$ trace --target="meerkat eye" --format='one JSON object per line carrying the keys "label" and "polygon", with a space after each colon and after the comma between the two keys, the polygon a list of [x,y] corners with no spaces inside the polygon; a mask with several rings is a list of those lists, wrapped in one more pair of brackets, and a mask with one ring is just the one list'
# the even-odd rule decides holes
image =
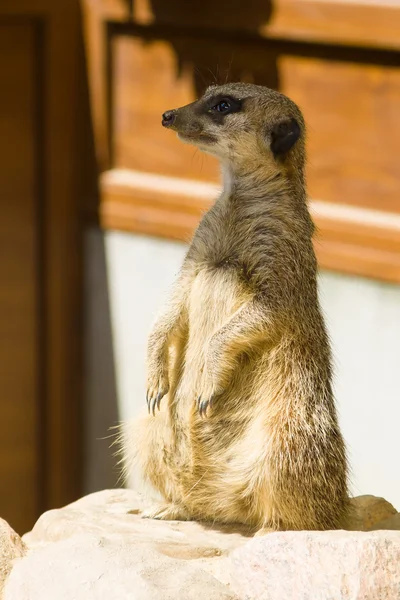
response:
{"label": "meerkat eye", "polygon": [[221,100],[221,101],[211,108],[211,110],[220,112],[221,113],[227,113],[231,109],[231,105],[229,101],[227,100]]}
{"label": "meerkat eye", "polygon": [[206,109],[208,113],[214,122],[218,124],[223,124],[225,115],[232,113],[239,112],[242,107],[242,100],[234,98],[229,96],[224,96],[220,95],[209,99],[208,104]]}

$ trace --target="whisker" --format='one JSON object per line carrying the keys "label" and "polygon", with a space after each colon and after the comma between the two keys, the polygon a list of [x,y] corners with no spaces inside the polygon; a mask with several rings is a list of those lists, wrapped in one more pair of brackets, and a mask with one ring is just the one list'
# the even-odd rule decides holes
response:
{"label": "whisker", "polygon": [[209,471],[209,469],[208,468],[198,480],[190,489],[187,493],[188,496],[192,491],[200,482]]}
{"label": "whisker", "polygon": [[227,84],[230,77],[230,72],[232,67],[233,57],[233,53],[232,55],[228,65],[226,72],[226,75],[224,83]]}

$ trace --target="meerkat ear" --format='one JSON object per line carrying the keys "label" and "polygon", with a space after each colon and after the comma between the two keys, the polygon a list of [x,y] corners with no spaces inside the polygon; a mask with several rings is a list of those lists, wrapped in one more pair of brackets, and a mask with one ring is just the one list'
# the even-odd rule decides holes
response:
{"label": "meerkat ear", "polygon": [[300,127],[296,119],[292,118],[281,121],[272,127],[271,134],[271,141],[270,148],[275,156],[286,154],[293,146],[299,138],[301,133]]}

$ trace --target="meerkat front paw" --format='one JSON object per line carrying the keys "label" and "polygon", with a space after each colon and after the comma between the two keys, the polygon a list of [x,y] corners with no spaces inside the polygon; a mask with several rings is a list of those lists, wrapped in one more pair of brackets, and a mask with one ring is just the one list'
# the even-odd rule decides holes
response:
{"label": "meerkat front paw", "polygon": [[172,503],[164,504],[158,504],[154,505],[143,511],[141,516],[145,519],[166,520],[177,520],[184,521],[189,520],[189,515],[187,511],[182,507],[176,504]]}
{"label": "meerkat front paw", "polygon": [[263,527],[257,531],[256,532],[254,535],[254,537],[260,537],[264,536],[277,532],[277,529],[272,527]]}
{"label": "meerkat front paw", "polygon": [[149,372],[148,379],[148,387],[146,397],[149,415],[151,413],[154,417],[156,408],[160,411],[160,406],[162,398],[168,393],[169,389],[169,384],[167,375],[164,373],[160,373],[150,374]]}
{"label": "meerkat front paw", "polygon": [[221,387],[216,385],[211,381],[202,386],[201,392],[196,400],[196,407],[199,413],[202,418],[206,417],[209,409],[212,409],[216,401],[223,391]]}

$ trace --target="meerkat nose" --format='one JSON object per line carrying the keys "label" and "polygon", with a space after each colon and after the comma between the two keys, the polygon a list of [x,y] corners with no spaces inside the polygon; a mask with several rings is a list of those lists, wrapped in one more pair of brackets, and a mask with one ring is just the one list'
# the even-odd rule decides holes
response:
{"label": "meerkat nose", "polygon": [[167,110],[162,116],[162,124],[164,127],[168,127],[172,125],[175,119],[176,115],[176,114],[175,110]]}

